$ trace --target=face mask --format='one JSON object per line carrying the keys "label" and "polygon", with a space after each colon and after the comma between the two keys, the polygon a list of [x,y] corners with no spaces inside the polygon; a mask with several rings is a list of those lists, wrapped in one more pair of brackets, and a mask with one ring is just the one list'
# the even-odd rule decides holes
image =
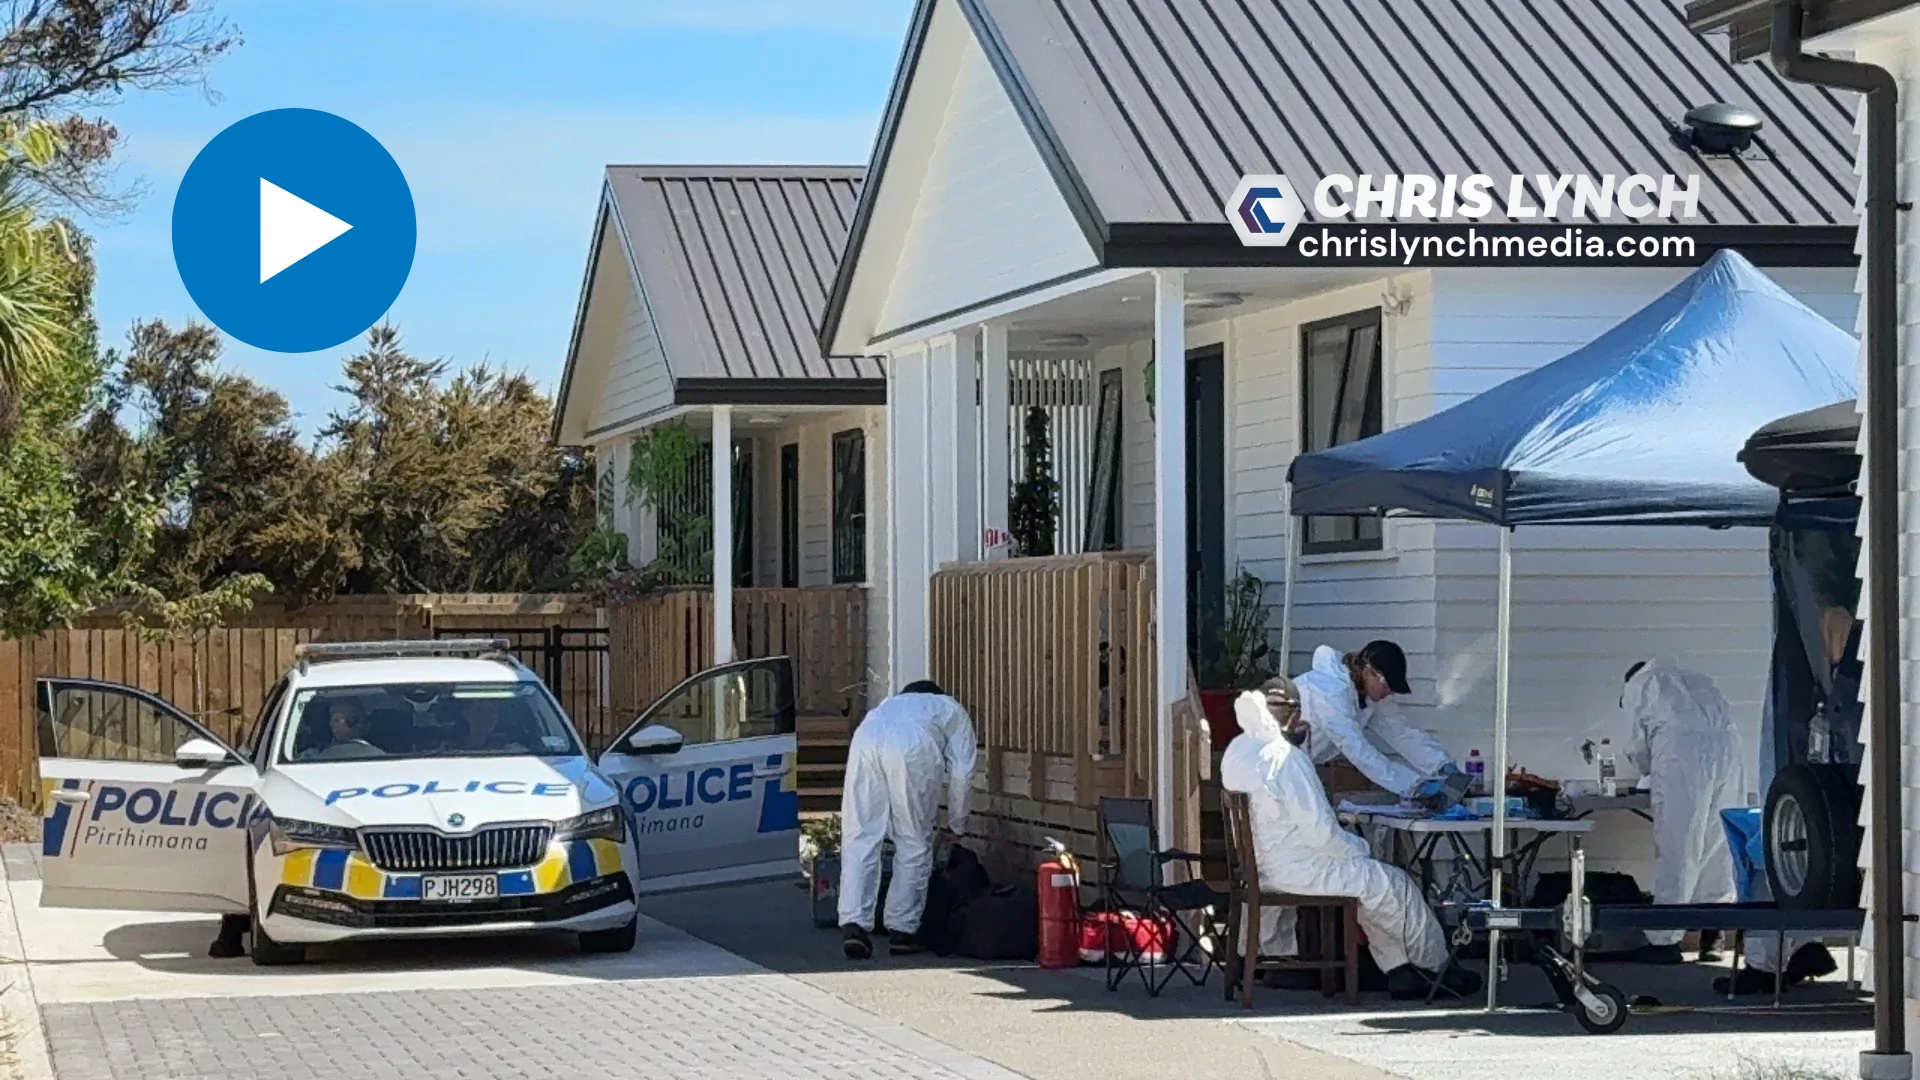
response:
{"label": "face mask", "polygon": [[1282,734],[1284,738],[1295,747],[1302,747],[1307,743],[1310,732],[1308,728],[1301,723],[1283,728]]}

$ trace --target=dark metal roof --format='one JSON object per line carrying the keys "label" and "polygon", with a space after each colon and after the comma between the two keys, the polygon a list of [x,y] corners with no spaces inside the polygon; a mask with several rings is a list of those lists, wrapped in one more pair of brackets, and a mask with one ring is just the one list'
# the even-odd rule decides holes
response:
{"label": "dark metal roof", "polygon": [[[822,357],[818,338],[827,298],[859,196],[864,170],[856,167],[634,166],[608,166],[606,184],[676,383],[734,378],[759,383],[771,380],[839,381],[884,379],[877,357]],[[871,384],[856,388],[865,396]]]}
{"label": "dark metal roof", "polygon": [[[1244,174],[1277,172],[1309,177],[1356,173],[1563,174],[1698,173],[1702,179],[1699,223],[1715,225],[1852,224],[1855,189],[1852,102],[1825,90],[1786,84],[1769,69],[1737,66],[1689,30],[1676,0],[1138,0],[963,0],[995,36],[1106,223],[1222,223],[1225,198]],[[1698,156],[1675,133],[1689,108],[1725,101],[1755,109],[1767,124],[1754,151],[1735,158]]]}
{"label": "dark metal roof", "polygon": [[[1774,0],[1693,0],[1686,5],[1686,17],[1690,26],[1698,33],[1728,29],[1732,58],[1737,62],[1767,55],[1771,45]],[[1802,39],[1813,39],[1916,4],[1916,0],[1803,0]]]}
{"label": "dark metal roof", "polygon": [[[1852,96],[1785,82],[1767,67],[1735,64],[1688,28],[1679,0],[1018,0],[919,0],[885,112],[848,250],[859,252],[938,2],[957,2],[1103,267],[1287,265],[1290,251],[1241,245],[1222,212],[1226,197],[1245,174],[1276,172],[1315,179],[1328,174],[1700,174],[1700,216],[1687,226],[1706,253],[1734,245],[1762,264],[1851,265],[1856,224]],[[1766,122],[1752,149],[1736,158],[1695,154],[1678,129],[1688,110],[1718,101],[1751,108]],[[823,340],[830,340],[852,282],[852,258],[836,277]],[[1587,224],[1564,213],[1560,219],[1526,225]]]}

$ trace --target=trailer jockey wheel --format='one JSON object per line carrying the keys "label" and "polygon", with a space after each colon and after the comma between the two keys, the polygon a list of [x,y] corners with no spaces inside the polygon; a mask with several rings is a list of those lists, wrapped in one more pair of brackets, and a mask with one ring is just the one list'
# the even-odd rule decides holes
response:
{"label": "trailer jockey wheel", "polygon": [[1861,836],[1857,821],[1860,794],[1855,774],[1845,766],[1799,764],[1780,769],[1769,788],[1764,815],[1766,873],[1773,897],[1781,908],[1801,910],[1854,906],[1859,895],[1860,875],[1856,865]]}
{"label": "trailer jockey wheel", "polygon": [[1628,1015],[1627,1002],[1622,992],[1611,984],[1595,983],[1576,990],[1573,1011],[1577,1022],[1588,1032],[1594,1034],[1610,1034],[1619,1030],[1624,1024]]}

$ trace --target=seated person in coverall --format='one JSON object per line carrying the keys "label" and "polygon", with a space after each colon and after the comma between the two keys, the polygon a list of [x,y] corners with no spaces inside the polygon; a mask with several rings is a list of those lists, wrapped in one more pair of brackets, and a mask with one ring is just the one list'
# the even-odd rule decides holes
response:
{"label": "seated person in coverall", "polygon": [[[1388,979],[1388,989],[1395,999],[1422,999],[1436,979],[1444,990],[1465,996],[1481,987],[1479,975],[1450,965],[1444,932],[1410,874],[1373,858],[1365,840],[1341,828],[1302,743],[1306,737],[1294,686],[1282,678],[1269,685],[1265,695],[1251,691],[1238,697],[1234,712],[1242,730],[1222,755],[1219,776],[1223,789],[1248,794],[1253,850],[1262,889],[1312,896],[1357,898],[1359,923],[1373,957]],[[1258,955],[1273,957],[1297,955],[1293,909],[1262,909]]]}
{"label": "seated person in coverall", "polygon": [[[1317,766],[1343,757],[1377,786],[1402,797],[1409,796],[1425,778],[1458,771],[1449,754],[1430,736],[1405,722],[1390,696],[1409,694],[1406,657],[1400,647],[1391,641],[1375,640],[1358,651],[1343,655],[1327,645],[1315,649],[1311,670],[1293,680],[1298,689],[1302,719],[1310,734],[1306,748]],[[1392,749],[1400,760],[1393,759],[1375,743],[1376,738]]]}
{"label": "seated person in coverall", "polygon": [[963,707],[931,681],[916,681],[866,714],[851,739],[843,789],[841,889],[838,904],[844,952],[849,959],[868,959],[881,878],[882,840],[892,839],[894,851],[884,913],[891,954],[902,955],[924,951],[919,929],[932,871],[938,813],[943,789],[948,801],[947,831],[954,836],[966,834],[977,748],[973,726]]}

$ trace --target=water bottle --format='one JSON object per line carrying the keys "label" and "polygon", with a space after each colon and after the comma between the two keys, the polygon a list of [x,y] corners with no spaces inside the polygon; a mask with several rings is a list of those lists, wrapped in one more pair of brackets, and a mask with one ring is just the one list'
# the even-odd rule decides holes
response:
{"label": "water bottle", "polygon": [[1484,795],[1486,790],[1485,775],[1485,764],[1479,749],[1471,749],[1464,765],[1464,771],[1469,779],[1470,792],[1474,795]]}
{"label": "water bottle", "polygon": [[1598,764],[1600,790],[1603,797],[1613,798],[1618,794],[1617,764],[1610,738],[1602,737],[1596,756]]}

